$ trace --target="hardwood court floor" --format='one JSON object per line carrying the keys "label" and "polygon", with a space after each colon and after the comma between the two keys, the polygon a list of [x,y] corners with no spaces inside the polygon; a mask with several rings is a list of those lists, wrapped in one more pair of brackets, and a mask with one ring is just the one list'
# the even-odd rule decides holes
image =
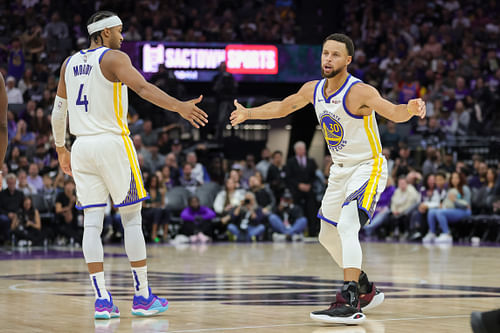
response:
{"label": "hardwood court floor", "polygon": [[152,246],[148,248],[149,259],[148,263],[149,281],[155,293],[169,298],[170,309],[161,316],[149,318],[132,318],[130,312],[132,289],[132,279],[123,248],[117,246],[105,247],[106,284],[121,312],[121,320],[93,321],[93,293],[80,250],[56,249],[7,253],[8,249],[0,250],[0,293],[0,332],[290,332],[335,333],[471,332],[468,315],[474,310],[486,310],[500,307],[500,250],[492,247],[466,247],[456,246],[445,248],[410,244],[363,243],[364,269],[386,294],[386,301],[379,307],[367,312],[367,322],[359,326],[328,326],[309,320],[309,312],[327,306],[333,294],[333,287],[338,288],[342,274],[319,243],[282,243],[234,244],[230,243],[205,246]]}

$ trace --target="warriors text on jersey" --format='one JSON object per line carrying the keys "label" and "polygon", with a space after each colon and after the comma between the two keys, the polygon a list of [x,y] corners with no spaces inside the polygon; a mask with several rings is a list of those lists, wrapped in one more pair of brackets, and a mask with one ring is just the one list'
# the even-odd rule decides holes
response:
{"label": "warriors text on jersey", "polygon": [[374,111],[368,116],[360,116],[352,114],[348,109],[346,103],[346,97],[351,87],[355,84],[362,81],[349,74],[345,81],[337,91],[329,96],[325,96],[325,87],[326,79],[320,80],[316,85],[314,93],[314,104],[317,117],[323,132],[324,137],[331,154],[334,163],[344,163],[351,164],[377,158],[380,156],[382,149],[380,141],[379,133]]}
{"label": "warriors text on jersey", "polygon": [[82,50],[70,57],[66,64],[65,77],[70,129],[70,133],[76,136],[83,136],[110,133],[125,135],[129,134],[127,123],[128,101],[127,87],[120,82],[112,82],[105,78],[100,68],[100,62],[103,56],[109,49],[105,47],[100,47],[92,50]]}

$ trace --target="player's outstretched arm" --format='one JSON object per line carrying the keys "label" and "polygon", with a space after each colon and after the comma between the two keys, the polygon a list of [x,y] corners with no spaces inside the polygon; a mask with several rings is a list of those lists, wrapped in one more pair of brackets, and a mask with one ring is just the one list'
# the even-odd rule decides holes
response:
{"label": "player's outstretched arm", "polygon": [[132,64],[127,54],[117,50],[112,50],[103,57],[102,64],[102,68],[111,68],[112,74],[114,74],[118,80],[124,83],[144,99],[164,109],[173,111],[179,113],[183,118],[187,120],[195,127],[204,126],[208,122],[206,113],[195,105],[203,99],[202,95],[195,99],[183,102],[169,95],[154,85],[146,81],[143,77]]}
{"label": "player's outstretched arm", "polygon": [[313,103],[314,89],[317,81],[309,81],[302,86],[298,92],[285,98],[281,101],[273,101],[254,108],[244,108],[235,98],[234,103],[236,109],[231,113],[230,117],[231,125],[235,126],[249,119],[272,119],[284,117],[295,111],[299,110],[309,103]]}
{"label": "player's outstretched arm", "polygon": [[0,169],[3,164],[4,158],[6,153],[8,142],[7,117],[7,107],[8,103],[5,85],[4,78],[0,73]]}
{"label": "player's outstretched arm", "polygon": [[424,118],[426,113],[425,102],[420,98],[412,99],[406,104],[402,104],[396,105],[383,98],[375,88],[365,83],[360,83],[353,86],[351,92],[355,100],[359,100],[361,102],[360,107],[361,110],[366,110],[362,113],[370,112],[373,110],[382,116],[394,122],[405,122],[414,116],[418,116]]}

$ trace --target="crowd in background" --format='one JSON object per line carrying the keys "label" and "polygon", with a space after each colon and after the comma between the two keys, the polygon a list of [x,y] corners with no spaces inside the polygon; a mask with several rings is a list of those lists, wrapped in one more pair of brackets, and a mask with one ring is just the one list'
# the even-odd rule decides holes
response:
{"label": "crowd in background", "polygon": [[[500,7],[495,1],[442,1],[428,2],[353,1],[343,8],[345,15],[342,30],[354,40],[356,51],[349,72],[375,87],[387,98],[396,103],[406,103],[410,98],[422,97],[426,102],[428,118],[412,120],[408,132],[402,133],[400,125],[381,120],[381,137],[391,176],[372,223],[363,231],[364,237],[415,239],[429,241],[450,242],[453,235],[448,223],[468,221],[473,216],[495,213],[500,207],[497,198],[500,194],[497,165],[480,155],[458,161],[447,143],[468,135],[490,136],[494,134],[500,102]],[[130,106],[130,129],[150,198],[143,205],[146,236],[153,242],[165,241],[179,234],[178,241],[205,242],[212,240],[300,240],[302,235],[315,236],[319,232],[316,214],[326,183],[331,162],[326,155],[324,165],[319,166],[307,156],[306,145],[294,142],[295,155],[284,162],[282,153],[263,150],[261,156],[248,155],[244,161],[229,160],[222,154],[209,153],[206,145],[180,141],[176,132],[187,128],[175,118],[160,126],[148,119],[143,108]],[[61,244],[79,243],[82,231],[81,213],[74,208],[75,198],[74,182],[63,175],[59,168],[51,134],[50,115],[57,87],[60,64],[72,51],[89,46],[84,22],[97,8],[113,8],[114,1],[82,2],[80,12],[68,15],[56,1],[0,1],[0,71],[6,79],[9,108],[8,116],[9,148],[3,172],[0,200],[0,240],[8,242],[23,240],[38,244],[45,242]],[[256,42],[261,43],[291,43],[306,40],[296,22],[301,15],[297,8],[299,1],[249,2],[206,1],[199,7],[184,1],[150,1],[124,2],[120,8],[125,40]],[[103,234],[106,240],[121,239],[120,217],[110,203]]]}

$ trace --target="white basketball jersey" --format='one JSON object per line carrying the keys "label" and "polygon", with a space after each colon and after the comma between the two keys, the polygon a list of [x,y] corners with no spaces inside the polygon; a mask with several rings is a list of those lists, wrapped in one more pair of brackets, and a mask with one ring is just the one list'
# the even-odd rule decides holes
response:
{"label": "white basketball jersey", "polygon": [[111,49],[104,47],[100,47],[92,50],[82,50],[71,56],[66,65],[65,76],[70,129],[70,133],[76,136],[93,135],[108,133],[112,133],[120,135],[129,135],[127,122],[128,104],[128,93],[127,88],[122,82],[112,82],[105,78],[100,67],[100,62],[104,54]]}
{"label": "white basketball jersey", "polygon": [[381,154],[382,150],[379,137],[379,133],[374,111],[368,116],[358,116],[350,113],[346,105],[346,97],[350,89],[353,85],[362,81],[354,77],[349,74],[346,80],[336,92],[329,96],[325,96],[325,88],[326,79],[320,80],[316,85],[314,93],[314,104],[317,117],[323,132],[326,143],[329,149],[334,163],[342,163],[351,164],[376,158]]}

